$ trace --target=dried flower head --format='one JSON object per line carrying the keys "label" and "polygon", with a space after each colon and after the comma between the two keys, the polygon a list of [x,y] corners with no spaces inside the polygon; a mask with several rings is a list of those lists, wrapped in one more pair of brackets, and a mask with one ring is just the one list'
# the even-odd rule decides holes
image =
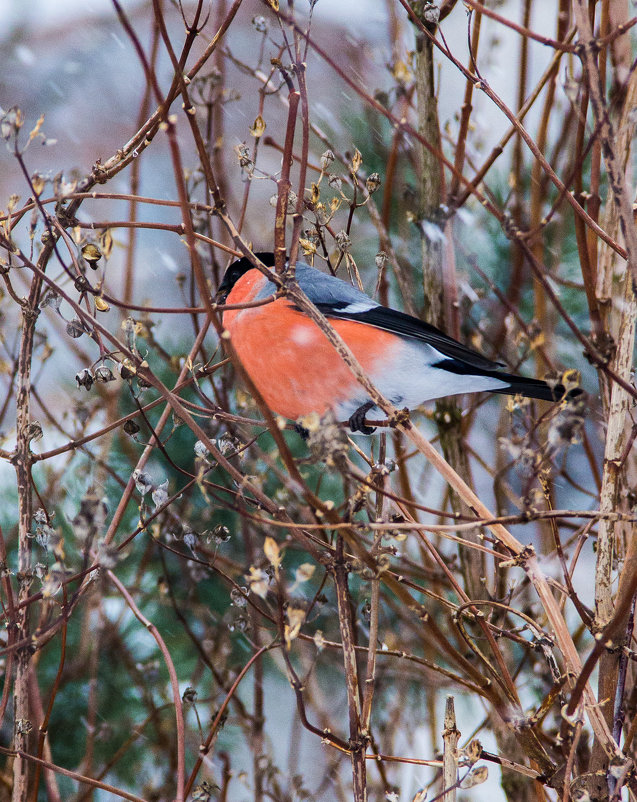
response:
{"label": "dried flower head", "polygon": [[75,379],[77,383],[78,387],[84,387],[88,391],[90,390],[94,382],[94,377],[90,369],[86,368],[76,374]]}
{"label": "dried flower head", "polygon": [[585,422],[587,411],[587,395],[581,391],[574,393],[572,389],[566,396],[561,409],[551,422],[548,434],[548,442],[550,449],[554,451],[562,447],[579,441],[582,429]]}
{"label": "dried flower head", "polygon": [[339,426],[333,412],[329,411],[322,419],[315,416],[306,416],[299,421],[308,432],[307,441],[308,448],[316,459],[325,463],[328,468],[340,467],[348,453],[349,447],[347,436],[343,428]]}

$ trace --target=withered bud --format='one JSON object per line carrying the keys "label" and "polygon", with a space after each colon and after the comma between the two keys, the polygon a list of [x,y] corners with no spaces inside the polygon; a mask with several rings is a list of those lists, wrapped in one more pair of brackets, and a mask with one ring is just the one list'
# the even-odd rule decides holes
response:
{"label": "withered bud", "polygon": [[360,615],[363,621],[367,624],[369,624],[371,617],[371,603],[369,599],[365,599],[360,607]]}
{"label": "withered bud", "polygon": [[33,519],[36,525],[42,525],[47,523],[47,514],[43,508],[38,508],[33,515]]}
{"label": "withered bud", "polygon": [[388,260],[388,256],[386,252],[381,250],[376,254],[375,259],[375,264],[378,270],[381,271],[384,269],[386,264]]}
{"label": "withered bud", "polygon": [[351,240],[349,236],[345,230],[342,230],[337,233],[335,238],[337,246],[342,253],[347,253],[351,246]]}
{"label": "withered bud", "polygon": [[269,28],[268,22],[264,16],[260,15],[256,15],[252,20],[252,23],[256,31],[260,33],[267,33]]}
{"label": "withered bud", "polygon": [[29,423],[26,430],[27,439],[29,442],[33,441],[37,441],[42,438],[43,432],[41,424],[37,421],[32,421],[34,422]]}
{"label": "withered bud", "polygon": [[4,114],[0,120],[0,134],[3,139],[7,140],[17,133],[22,126],[24,121],[24,117],[22,111],[17,107],[13,107]]}
{"label": "withered bud", "polygon": [[82,256],[92,269],[97,269],[97,262],[102,258],[102,254],[99,248],[94,243],[85,244],[81,250]]}
{"label": "withered bud", "polygon": [[422,12],[422,17],[424,22],[433,25],[438,25],[440,18],[440,10],[437,5],[433,2],[427,2],[424,6]]}
{"label": "withered bud", "polygon": [[335,156],[332,150],[328,149],[321,155],[320,160],[321,168],[325,171],[334,160],[335,160]]}
{"label": "withered bud", "polygon": [[84,387],[88,391],[90,390],[94,382],[94,377],[90,369],[86,368],[76,374],[75,379],[79,387]]}
{"label": "withered bud", "polygon": [[36,530],[34,535],[36,543],[43,548],[52,550],[61,537],[61,535],[52,527],[46,524],[36,525]]}
{"label": "withered bud", "polygon": [[374,172],[367,178],[366,182],[366,186],[367,190],[370,195],[377,191],[381,185],[381,179],[379,173]]}
{"label": "withered bud", "polygon": [[575,104],[577,100],[580,88],[580,82],[576,80],[573,76],[567,73],[564,78],[563,83],[563,89],[566,96],[570,103]]}
{"label": "withered bud", "polygon": [[129,419],[124,423],[123,428],[124,432],[130,436],[137,434],[140,430],[139,426],[133,419]]}
{"label": "withered bud", "polygon": [[197,699],[197,692],[195,688],[189,686],[185,690],[182,696],[182,702],[189,704],[194,704]]}
{"label": "withered bud", "polygon": [[247,604],[247,588],[243,586],[244,587],[233,587],[230,592],[231,602],[232,605],[240,609],[245,608]]}
{"label": "withered bud", "polygon": [[193,552],[197,549],[199,542],[200,538],[198,533],[194,530],[187,524],[184,524],[183,531],[183,541],[186,546]]}

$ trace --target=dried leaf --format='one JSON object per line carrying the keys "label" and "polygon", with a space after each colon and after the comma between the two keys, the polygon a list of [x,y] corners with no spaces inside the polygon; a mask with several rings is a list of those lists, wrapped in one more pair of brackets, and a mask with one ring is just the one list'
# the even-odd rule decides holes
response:
{"label": "dried leaf", "polygon": [[265,131],[267,125],[261,115],[258,115],[249,130],[250,130],[251,135],[257,138],[261,137]]}
{"label": "dried leaf", "polygon": [[355,148],[354,156],[352,157],[351,170],[353,174],[357,173],[361,165],[363,160],[362,155],[358,149],[359,148]]}
{"label": "dried leaf", "polygon": [[402,84],[408,84],[413,80],[413,75],[405,63],[400,59],[395,62],[393,67],[392,74],[396,81]]}
{"label": "dried leaf", "polygon": [[468,789],[485,782],[488,777],[488,768],[486,765],[482,765],[471,770],[468,775],[464,778],[460,784],[460,787],[464,789]]}
{"label": "dried leaf", "polygon": [[265,540],[264,547],[264,553],[271,565],[278,571],[282,560],[279,547],[274,538],[268,536]]}
{"label": "dried leaf", "polygon": [[143,498],[147,493],[151,492],[154,486],[153,480],[151,475],[136,468],[132,475],[138,491]]}
{"label": "dried leaf", "polygon": [[45,576],[42,584],[41,591],[44,598],[50,598],[58,593],[62,587],[62,583],[68,573],[63,564],[59,562],[55,562]]}
{"label": "dried leaf", "polygon": [[460,758],[459,762],[463,765],[473,766],[481,757],[482,753],[482,745],[478,739],[473,739],[465,748],[459,751]]}
{"label": "dried leaf", "polygon": [[113,246],[113,239],[111,233],[109,229],[105,229],[99,236],[99,242],[101,250],[103,255],[106,259],[110,258]]}
{"label": "dried leaf", "polygon": [[250,590],[264,600],[267,595],[269,582],[268,574],[263,570],[250,565],[249,571],[246,577]]}
{"label": "dried leaf", "polygon": [[37,197],[39,197],[44,189],[46,182],[44,177],[40,173],[35,173],[31,178],[32,187]]}
{"label": "dried leaf", "polygon": [[284,627],[284,636],[286,647],[289,651],[292,642],[298,635],[305,618],[305,609],[299,605],[290,604],[286,611],[287,622]]}
{"label": "dried leaf", "polygon": [[530,342],[530,346],[532,350],[534,350],[544,345],[545,341],[545,337],[544,332],[540,330],[535,335]]}
{"label": "dried leaf", "polygon": [[308,563],[304,563],[296,569],[295,576],[295,583],[300,584],[309,580],[313,575],[315,571],[316,566],[312,564]]}
{"label": "dried leaf", "polygon": [[29,142],[31,142],[40,132],[41,127],[44,121],[44,114],[42,114],[37,121],[35,127],[31,131],[29,135]]}
{"label": "dried leaf", "polygon": [[302,249],[305,256],[310,256],[316,254],[316,247],[314,243],[308,239],[300,238],[299,243]]}
{"label": "dried leaf", "polygon": [[85,332],[84,326],[78,318],[74,318],[66,324],[66,331],[69,336],[75,339],[81,337]]}
{"label": "dried leaf", "polygon": [[573,369],[567,369],[562,375],[561,380],[567,393],[572,390],[581,386],[581,376],[580,371]]}
{"label": "dried leaf", "polygon": [[167,503],[169,497],[168,494],[168,478],[165,481],[154,488],[151,495],[156,511]]}

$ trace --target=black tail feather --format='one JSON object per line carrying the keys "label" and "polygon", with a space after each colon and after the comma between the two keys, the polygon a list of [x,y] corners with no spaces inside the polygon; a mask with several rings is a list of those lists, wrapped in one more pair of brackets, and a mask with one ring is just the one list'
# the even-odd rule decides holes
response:
{"label": "black tail feather", "polygon": [[[437,367],[452,373],[462,375],[488,377],[511,383],[509,387],[488,390],[491,392],[509,395],[515,395],[519,394],[525,397],[556,402],[561,400],[566,392],[565,387],[561,384],[550,385],[542,380],[520,376],[495,370],[477,370],[475,365],[459,359],[443,359],[431,366]],[[569,395],[576,395],[582,392],[574,388],[569,391]]]}
{"label": "black tail feather", "polygon": [[555,402],[561,400],[566,392],[563,384],[549,385],[546,381],[509,374],[493,372],[493,377],[511,382],[509,387],[493,390],[491,392],[509,395],[521,395],[525,397]]}

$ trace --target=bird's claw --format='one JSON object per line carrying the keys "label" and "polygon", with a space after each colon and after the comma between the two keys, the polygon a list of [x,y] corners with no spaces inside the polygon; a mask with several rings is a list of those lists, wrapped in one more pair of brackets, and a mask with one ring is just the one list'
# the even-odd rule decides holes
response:
{"label": "bird's claw", "polygon": [[376,427],[370,427],[365,424],[365,420],[366,414],[371,408],[375,406],[374,402],[368,401],[359,407],[350,417],[348,421],[351,432],[359,432],[365,435],[371,435],[376,431]]}

